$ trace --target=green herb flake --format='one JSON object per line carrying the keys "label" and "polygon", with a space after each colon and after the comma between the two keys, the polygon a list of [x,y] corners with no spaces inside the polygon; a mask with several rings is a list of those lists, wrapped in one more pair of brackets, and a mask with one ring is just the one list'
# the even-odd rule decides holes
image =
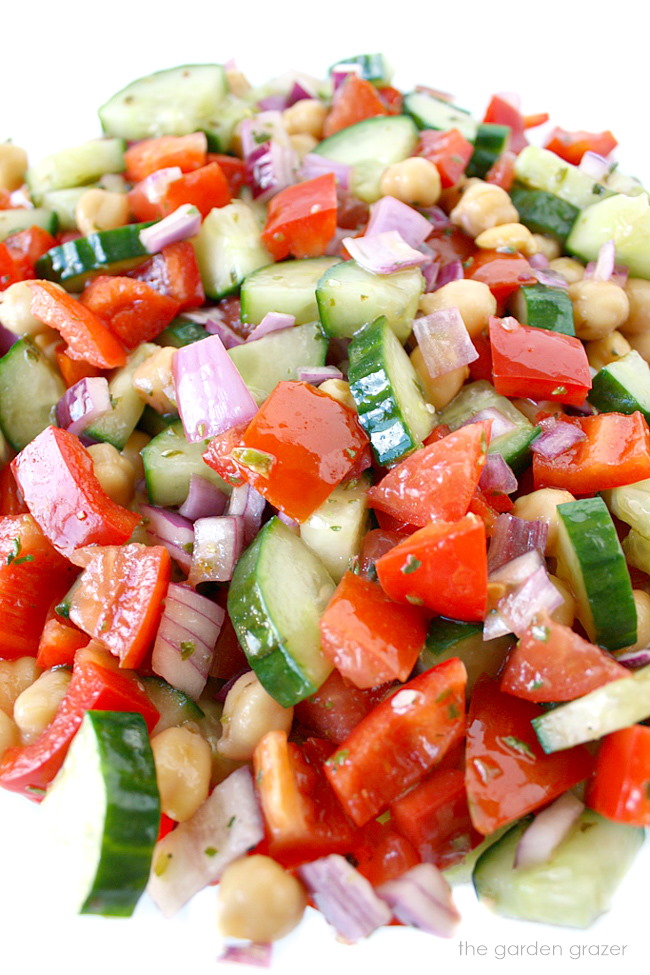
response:
{"label": "green herb flake", "polygon": [[172,857],[172,853],[167,853],[159,856],[156,860],[153,867],[154,874],[159,877],[163,875],[167,868]]}
{"label": "green herb flake", "polygon": [[504,745],[521,755],[531,759],[535,761],[535,754],[527,743],[512,735],[503,737],[502,741]]}
{"label": "green herb flake", "polygon": [[204,849],[204,854],[209,857],[213,857],[217,855],[219,851],[216,848],[212,847],[208,847]]}
{"label": "green herb flake", "polygon": [[401,573],[406,574],[411,574],[421,567],[422,563],[413,554],[408,554],[404,563],[400,569]]}
{"label": "green herb flake", "polygon": [[9,553],[6,558],[6,565],[10,565],[17,557],[21,550],[21,541],[20,537],[17,537],[12,540],[12,547]]}
{"label": "green herb flake", "polygon": [[357,450],[353,448],[345,448],[345,452],[348,456],[350,459],[354,459],[357,455]]}
{"label": "green herb flake", "polygon": [[34,561],[34,555],[29,554],[13,560],[13,564],[18,565]]}
{"label": "green herb flake", "polygon": [[531,628],[531,633],[534,639],[540,642],[548,642],[551,634],[549,627],[542,625],[533,625]]}
{"label": "green herb flake", "polygon": [[252,448],[242,447],[236,447],[231,452],[231,456],[235,463],[252,471],[262,477],[268,477],[271,470],[276,461],[276,457],[270,453]]}
{"label": "green herb flake", "polygon": [[418,606],[424,606],[424,600],[420,597],[414,595],[406,594],[406,599],[410,604]]}
{"label": "green herb flake", "polygon": [[233,825],[236,819],[236,815],[232,815],[234,816],[231,816],[227,824],[227,828],[230,829]]}
{"label": "green herb flake", "polygon": [[459,717],[460,713],[458,708],[455,703],[450,703],[447,708],[447,714],[450,720],[454,720]]}
{"label": "green herb flake", "polygon": [[343,526],[337,525],[331,525],[330,528],[330,530],[336,532],[341,531],[342,527]]}
{"label": "green herb flake", "polygon": [[341,765],[348,759],[349,755],[348,749],[342,749],[335,754],[329,759],[328,759],[327,763],[331,768],[335,768]]}
{"label": "green herb flake", "polygon": [[193,655],[196,649],[195,643],[192,641],[182,641],[180,644],[181,659],[186,660]]}
{"label": "green herb flake", "polygon": [[551,393],[552,396],[557,396],[566,395],[567,391],[566,387],[563,385],[559,385],[553,389]]}

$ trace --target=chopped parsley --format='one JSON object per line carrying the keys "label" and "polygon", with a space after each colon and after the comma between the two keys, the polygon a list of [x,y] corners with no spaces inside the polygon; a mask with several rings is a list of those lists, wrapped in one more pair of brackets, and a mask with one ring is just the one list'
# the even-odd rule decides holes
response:
{"label": "chopped parsley", "polygon": [[180,644],[181,659],[185,660],[192,656],[195,651],[196,647],[194,641],[182,641]]}
{"label": "chopped parsley", "polygon": [[405,574],[409,574],[414,572],[421,567],[422,563],[413,554],[408,554],[405,562],[400,569],[401,573]]}
{"label": "chopped parsley", "polygon": [[527,743],[516,737],[511,735],[509,736],[505,736],[502,740],[503,744],[510,748],[517,753],[534,760],[535,758],[535,754]]}

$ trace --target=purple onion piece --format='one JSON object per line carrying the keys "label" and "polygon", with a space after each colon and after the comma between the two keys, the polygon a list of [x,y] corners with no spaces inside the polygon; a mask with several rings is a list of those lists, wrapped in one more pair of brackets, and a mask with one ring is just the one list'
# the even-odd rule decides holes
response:
{"label": "purple onion piece", "polygon": [[601,181],[608,173],[611,167],[611,163],[603,156],[588,149],[584,154],[578,166],[579,169],[596,181]]}
{"label": "purple onion piece", "polygon": [[614,271],[616,254],[615,241],[611,239],[604,242],[600,247],[597,260],[594,268],[592,278],[598,281],[609,281]]}
{"label": "purple onion piece", "polygon": [[511,632],[509,628],[496,610],[490,610],[484,620],[482,638],[483,642],[487,642],[507,635]]}
{"label": "purple onion piece", "polygon": [[573,424],[562,421],[557,421],[544,429],[540,436],[531,444],[531,451],[547,459],[553,459],[565,452],[578,443],[586,439],[586,433],[579,427]]}
{"label": "purple onion piece", "polygon": [[339,63],[331,73],[331,78],[335,95],[345,82],[349,75],[353,74],[360,77],[362,73],[360,65],[353,63]]}
{"label": "purple onion piece", "polygon": [[533,271],[538,283],[551,288],[559,288],[563,290],[568,290],[568,283],[562,274],[549,268],[534,268]]}
{"label": "purple onion piece", "polygon": [[200,612],[190,606],[181,598],[174,598],[177,591],[184,587],[171,583],[168,589],[163,613],[152,653],[152,670],[173,686],[196,700],[204,690],[212,663],[215,645],[225,618],[225,610],[205,597],[194,594],[203,601]]}
{"label": "purple onion piece", "polygon": [[436,290],[440,269],[440,265],[438,261],[432,260],[428,263],[422,266],[421,269],[425,282],[425,293],[430,293]]}
{"label": "purple onion piece", "polygon": [[301,167],[301,178],[304,180],[309,180],[328,173],[333,173],[336,178],[338,185],[346,190],[349,186],[352,169],[350,165],[333,160],[328,159],[315,153],[308,153],[302,158]]}
{"label": "purple onion piece", "polygon": [[189,585],[195,587],[203,582],[229,582],[244,545],[244,517],[226,515],[216,517],[201,518],[194,522],[195,541],[188,581]]}
{"label": "purple onion piece", "polygon": [[4,356],[15,343],[19,340],[19,336],[15,334],[0,324],[0,357]]}
{"label": "purple onion piece", "polygon": [[206,478],[193,473],[190,478],[188,496],[179,509],[179,514],[193,522],[199,518],[222,515],[228,503],[228,495],[219,489],[216,485]]}
{"label": "purple onion piece", "polygon": [[303,77],[295,81],[287,97],[288,106],[290,107],[297,102],[305,99],[312,100],[318,97],[314,86]]}
{"label": "purple onion piece", "polygon": [[428,262],[430,258],[405,242],[397,231],[392,230],[379,233],[371,237],[345,237],[343,243],[351,257],[362,267],[371,273],[378,274],[389,274],[403,269],[419,266]]}
{"label": "purple onion piece", "polygon": [[631,669],[636,669],[650,664],[650,646],[639,650],[630,651],[626,653],[616,655],[616,661],[621,664]]}
{"label": "purple onion piece", "polygon": [[267,201],[274,195],[296,182],[297,155],[290,145],[286,145],[278,141],[272,139],[258,146],[245,158],[247,182],[252,191],[253,198],[261,202]]}
{"label": "purple onion piece", "polygon": [[482,421],[492,421],[490,439],[491,441],[515,429],[516,425],[512,420],[495,407],[488,407],[477,412],[460,425],[463,426]]}
{"label": "purple onion piece", "polygon": [[247,338],[245,342],[253,342],[273,332],[285,330],[291,328],[295,325],[295,316],[286,313],[268,312],[263,318],[261,322],[254,328]]}
{"label": "purple onion piece", "polygon": [[301,381],[309,383],[313,385],[317,385],[329,379],[343,379],[343,372],[335,366],[304,366],[297,369],[297,378]]}
{"label": "purple onion piece", "polygon": [[396,231],[407,244],[414,248],[424,243],[431,232],[431,223],[417,210],[392,196],[385,196],[370,206],[370,218],[363,237],[368,238],[389,231]]}
{"label": "purple onion piece", "polygon": [[243,157],[245,161],[257,148],[273,139],[280,141],[288,141],[281,110],[265,110],[252,118],[244,119],[240,126],[240,133]]}
{"label": "purple onion piece", "polygon": [[532,268],[536,269],[540,269],[547,268],[549,264],[549,260],[545,255],[540,252],[534,254],[529,257],[529,263]]}
{"label": "purple onion piece", "polygon": [[273,956],[273,945],[270,943],[250,943],[248,944],[233,944],[225,946],[221,955],[217,958],[217,962],[233,963],[237,963],[260,968],[270,968]]}
{"label": "purple onion piece", "polygon": [[[529,547],[524,551],[492,569],[488,573],[489,582],[500,582],[509,588],[518,586],[526,581],[539,567],[544,565],[543,556],[537,547]],[[500,515],[496,522],[498,523],[504,515]],[[506,512],[505,517],[514,518]],[[519,522],[524,519],[515,519]]]}
{"label": "purple onion piece", "polygon": [[562,795],[549,806],[537,814],[520,838],[515,852],[514,865],[515,869],[527,868],[548,862],[557,848],[569,833],[584,809],[584,803],[568,791]]}
{"label": "purple onion piece", "polygon": [[56,417],[58,425],[73,434],[80,435],[94,422],[100,417],[112,410],[112,407],[107,378],[103,377],[88,377],[82,379],[66,390],[56,406]]}
{"label": "purple onion piece", "polygon": [[509,495],[518,489],[518,482],[514,473],[501,454],[496,453],[486,455],[486,461],[479,479],[479,487],[481,491],[495,492]]}
{"label": "purple onion piece", "polygon": [[[491,581],[495,580],[496,570],[517,558],[530,551],[536,551],[540,556],[544,554],[548,532],[548,524],[540,520],[527,520],[521,519],[508,513],[503,513],[498,516],[495,522],[488,552],[488,571]],[[534,569],[541,563],[536,560]]]}
{"label": "purple onion piece", "polygon": [[427,371],[432,378],[437,378],[463,366],[477,359],[478,355],[457,308],[453,307],[439,310],[427,315],[416,318],[413,324],[413,332],[421,351]]}
{"label": "purple onion piece", "polygon": [[233,488],[227,510],[227,514],[234,517],[241,517],[243,521],[243,545],[247,546],[255,537],[260,529],[266,502],[265,498],[250,485],[245,483]]}
{"label": "purple onion piece", "polygon": [[464,273],[462,263],[459,259],[446,263],[440,267],[435,289],[436,290],[453,281],[464,279]]}
{"label": "purple onion piece", "polygon": [[298,868],[298,873],[310,892],[316,905],[341,938],[353,942],[370,935],[374,930],[390,921],[391,913],[385,902],[376,895],[370,883],[340,854],[333,854],[305,864]]}
{"label": "purple onion piece", "polygon": [[434,206],[424,208],[420,208],[420,212],[427,218],[431,226],[429,231],[429,235],[431,232],[431,227],[438,230],[447,228],[451,223],[448,216],[442,208],[434,205]]}
{"label": "purple onion piece", "polygon": [[140,505],[140,511],[144,519],[147,533],[153,541],[166,547],[170,554],[185,571],[189,571],[191,564],[194,541],[194,531],[191,521],[179,514],[170,510],[149,505]]}
{"label": "purple onion piece", "polygon": [[517,589],[500,599],[497,604],[498,613],[511,632],[520,638],[530,625],[536,614],[544,611],[550,614],[562,604],[563,598],[549,578],[546,568],[543,564]]}
{"label": "purple onion piece", "polygon": [[442,874],[432,863],[421,863],[411,868],[400,876],[381,885],[377,890],[378,896],[388,904],[396,918],[403,923],[442,937],[452,937],[461,919],[453,900],[451,889]]}
{"label": "purple onion piece", "polygon": [[264,97],[257,102],[258,108],[262,111],[284,111],[288,106],[288,97],[279,93],[275,93]]}
{"label": "purple onion piece", "polygon": [[182,177],[182,170],[177,166],[161,168],[150,174],[141,181],[139,185],[144,192],[148,201],[155,204],[159,202],[164,196],[169,185]]}
{"label": "purple onion piece", "polygon": [[170,214],[154,224],[141,230],[139,236],[142,244],[150,254],[159,253],[165,247],[196,235],[201,227],[201,214],[197,207],[190,204],[183,204]]}

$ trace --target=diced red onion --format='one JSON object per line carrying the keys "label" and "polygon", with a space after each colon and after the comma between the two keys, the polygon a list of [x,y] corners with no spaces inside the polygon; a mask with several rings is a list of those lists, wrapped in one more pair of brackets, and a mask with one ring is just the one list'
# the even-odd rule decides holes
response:
{"label": "diced red onion", "polygon": [[420,348],[429,375],[434,378],[444,375],[477,359],[478,354],[471,340],[457,307],[452,307],[438,310],[432,313],[415,319],[413,325],[413,332]]}
{"label": "diced red onion", "polygon": [[548,268],[533,268],[533,272],[539,284],[554,288],[560,288],[564,290],[568,290],[568,282],[560,273]]}
{"label": "diced red onion", "polygon": [[419,266],[428,262],[429,258],[405,242],[397,231],[385,231],[370,237],[345,237],[343,243],[351,257],[364,269],[375,274],[389,274],[402,269]]}
{"label": "diced red onion", "polygon": [[144,192],[147,199],[150,203],[158,203],[164,197],[169,185],[182,177],[182,170],[177,166],[167,167],[155,171],[143,179],[139,185]]}
{"label": "diced red onion", "polygon": [[243,548],[244,530],[243,518],[238,516],[225,515],[198,519],[194,522],[194,533],[195,539],[191,565],[188,578],[188,584],[194,587],[204,582],[228,582],[232,577],[234,568]]}
{"label": "diced red onion", "polygon": [[250,943],[248,944],[233,944],[225,946],[223,952],[217,959],[217,963],[238,963],[261,968],[271,968],[273,953],[273,945],[270,943]]}
{"label": "diced red onion", "polygon": [[298,873],[312,895],[315,904],[340,937],[350,942],[369,936],[374,930],[390,921],[391,913],[385,901],[377,896],[368,880],[364,877],[340,854],[332,854],[298,867]]}
{"label": "diced red onion", "polygon": [[68,388],[56,405],[56,416],[57,424],[72,434],[79,435],[85,431],[95,420],[112,410],[111,399],[107,379],[103,377],[88,377],[80,380],[72,386]]}
{"label": "diced red onion", "polygon": [[[205,687],[213,658],[215,645],[225,618],[225,610],[208,598],[175,583],[170,583],[165,600],[163,613],[152,652],[152,670],[173,686],[197,701]],[[191,592],[194,600],[193,605],[188,604],[183,590]]]}
{"label": "diced red onion", "polygon": [[331,73],[331,77],[334,91],[336,93],[347,79],[349,75],[353,75],[361,76],[361,66],[355,63],[339,63]]}
{"label": "diced red onion", "polygon": [[257,534],[260,529],[266,502],[265,498],[250,485],[246,483],[233,488],[230,498],[227,511],[228,515],[235,517],[241,517],[243,521],[243,543],[246,547]]}
{"label": "diced red onion", "polygon": [[152,225],[141,230],[139,235],[141,243],[152,254],[159,253],[163,248],[196,235],[201,227],[201,214],[197,207],[190,204],[183,204],[161,220]]}
{"label": "diced red onion", "polygon": [[414,208],[392,196],[385,196],[370,206],[370,218],[365,231],[365,238],[374,236],[389,231],[397,231],[405,242],[415,249],[428,238],[431,232],[431,222]]}
{"label": "diced red onion", "polygon": [[19,340],[19,336],[7,329],[0,323],[0,357],[4,356],[15,343]]}
{"label": "diced red onion", "polygon": [[291,106],[299,101],[307,99],[311,100],[317,98],[316,86],[304,75],[300,75],[295,81],[287,97],[288,105]]}
{"label": "diced red onion", "polygon": [[553,459],[568,450],[576,444],[586,439],[586,433],[575,424],[557,420],[553,424],[548,426],[542,433],[531,445],[531,451],[547,459]]}
{"label": "diced red onion", "polygon": [[484,621],[482,636],[482,641],[487,642],[508,635],[510,630],[496,610],[490,610]]}
{"label": "diced red onion", "polygon": [[548,862],[559,845],[567,836],[585,808],[584,803],[568,791],[562,795],[549,806],[537,814],[520,838],[515,852],[514,865],[516,869],[531,867]]}
{"label": "diced red onion", "polygon": [[453,260],[441,266],[439,271],[435,289],[436,290],[453,281],[464,279],[464,272],[461,260]]}
{"label": "diced red onion", "polygon": [[539,252],[532,255],[528,258],[529,262],[531,268],[536,269],[542,269],[547,268],[549,264],[549,260],[545,255]]}
{"label": "diced red onion", "polygon": [[299,530],[300,525],[297,521],[278,509],[277,510],[277,515],[278,519],[284,523],[288,527],[295,531],[295,530]]}
{"label": "diced red onion", "polygon": [[621,664],[629,668],[634,669],[650,664],[650,647],[646,647],[642,649],[616,655],[616,661]]}
{"label": "diced red onion", "polygon": [[379,897],[388,904],[397,920],[432,934],[444,937],[452,937],[461,919],[460,915],[454,903],[451,890],[441,871],[431,863],[421,863],[411,868],[398,877],[382,884],[376,891]]}
{"label": "diced red onion", "polygon": [[[494,582],[496,570],[529,551],[537,551],[540,555],[544,555],[548,533],[548,524],[541,520],[525,520],[504,512],[498,516],[495,521],[488,551],[488,573]],[[542,562],[536,560],[535,568]]]}
{"label": "diced red onion", "polygon": [[495,407],[488,407],[477,412],[460,425],[463,426],[486,420],[492,422],[490,437],[491,441],[515,429],[516,424]]}
{"label": "diced red onion", "polygon": [[255,341],[273,332],[287,329],[295,326],[295,316],[289,314],[274,312],[268,312],[263,318],[261,322],[254,328],[245,341],[250,342]]}
{"label": "diced red onion", "polygon": [[191,443],[199,442],[223,432],[240,423],[249,422],[257,412],[256,403],[218,335],[212,335],[207,339],[179,348],[173,357],[172,368],[176,400],[186,438]]}
{"label": "diced red onion", "polygon": [[449,217],[441,207],[435,205],[433,206],[424,208],[420,208],[420,212],[429,220],[431,226],[429,232],[430,235],[432,229],[444,229],[450,226],[451,222]]}
{"label": "diced red onion", "polygon": [[[535,548],[529,548],[520,554],[491,570],[488,576],[490,582],[499,582],[509,588],[518,586],[525,582],[539,567],[544,565],[543,557],[539,550]],[[507,515],[508,519],[515,516]],[[524,519],[516,519],[521,522]],[[517,531],[516,526],[512,530]]]}
{"label": "diced red onion", "polygon": [[550,614],[562,604],[563,598],[549,578],[546,568],[543,564],[516,590],[508,594],[498,601],[497,606],[498,613],[510,631],[520,638],[537,614],[544,610]]}
{"label": "diced red onion", "polygon": [[192,522],[178,513],[162,508],[144,504],[140,506],[140,511],[144,519],[147,532],[155,543],[163,545],[184,571],[189,571],[192,559],[192,553],[194,542],[194,533]]}
{"label": "diced red onion", "polygon": [[179,509],[179,514],[188,519],[192,522],[200,518],[212,516],[218,516],[223,514],[228,503],[228,495],[217,487],[213,482],[198,474],[192,474],[190,478],[188,496]]}
{"label": "diced red onion", "polygon": [[288,100],[287,96],[280,93],[276,93],[264,97],[257,102],[258,108],[263,111],[284,111],[288,106]]}
{"label": "diced red onion", "polygon": [[421,269],[425,282],[425,293],[430,293],[436,290],[441,265],[438,261],[432,260],[428,264],[422,265]]}
{"label": "diced red onion", "polygon": [[350,179],[352,168],[350,165],[334,160],[330,160],[325,157],[315,153],[308,153],[302,158],[301,167],[301,180],[309,180],[328,173],[333,173],[339,186],[346,189],[349,188]]}
{"label": "diced red onion", "polygon": [[603,243],[599,249],[598,256],[592,275],[592,279],[598,281],[609,281],[614,271],[615,265],[616,251],[615,242],[612,238]]}
{"label": "diced red onion", "polygon": [[242,121],[240,127],[240,134],[243,156],[245,160],[260,146],[273,139],[282,142],[288,143],[288,138],[284,124],[281,111],[274,110],[258,113],[254,118],[247,118]]}
{"label": "diced red onion", "polygon": [[264,203],[274,195],[294,183],[296,174],[297,158],[295,151],[291,147],[270,139],[270,141],[256,147],[246,158],[246,165],[247,183],[250,187],[254,199]]}
{"label": "diced red onion", "polygon": [[242,765],[216,786],[208,798],[189,819],[179,824],[156,845],[153,857],[153,865],[147,890],[152,899],[166,918],[170,917],[183,907],[196,893],[218,880],[228,865],[245,854],[263,839],[264,827],[249,768]]}
{"label": "diced red onion", "polygon": [[329,379],[343,379],[343,372],[336,366],[307,366],[303,367],[299,367],[297,371],[297,376],[300,381],[308,382],[313,385],[317,385]]}
{"label": "diced red onion", "polygon": [[208,319],[205,325],[207,333],[218,335],[226,349],[229,349],[243,344],[245,339],[240,336],[228,325],[217,317]]}
{"label": "diced red onion", "polygon": [[481,472],[478,485],[480,490],[500,493],[508,495],[517,490],[518,482],[514,473],[501,454],[497,453],[491,453],[486,456],[486,462]]}
{"label": "diced red onion", "polygon": [[577,168],[596,181],[601,181],[608,173],[611,167],[611,163],[603,156],[588,149],[584,154]]}

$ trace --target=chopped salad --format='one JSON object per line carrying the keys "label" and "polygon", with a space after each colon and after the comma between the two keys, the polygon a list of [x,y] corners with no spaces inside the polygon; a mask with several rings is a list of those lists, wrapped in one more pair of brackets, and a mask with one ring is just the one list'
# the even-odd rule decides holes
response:
{"label": "chopped salad", "polygon": [[214,883],[227,959],[268,960],[269,946],[298,926],[308,903],[320,910],[340,938],[353,943],[394,921],[450,938],[460,921],[452,887],[471,877],[479,901],[508,917],[586,928],[601,915],[641,846],[650,814],[650,206],[642,185],[615,166],[613,133],[568,132],[495,93],[480,120],[431,87],[398,90],[382,55],[362,55],[334,65],[325,80],[294,71],[255,89],[233,63],[181,66],[135,80],[100,107],[103,136],[34,162],[10,142],[0,148],[0,786],[34,801],[62,856],[61,883],[73,912],[129,917],[145,892],[167,918]]}

